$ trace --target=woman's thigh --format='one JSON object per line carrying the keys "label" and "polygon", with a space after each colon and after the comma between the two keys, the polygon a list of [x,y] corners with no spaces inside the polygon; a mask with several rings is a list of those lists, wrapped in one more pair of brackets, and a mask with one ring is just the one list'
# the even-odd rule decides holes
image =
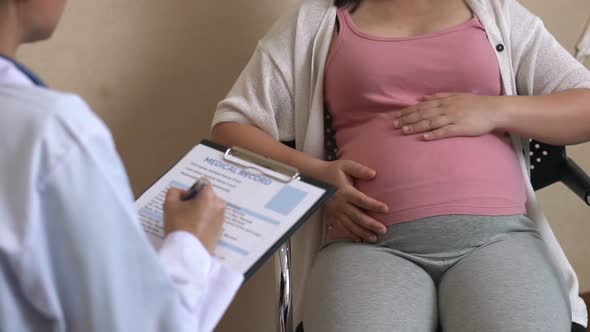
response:
{"label": "woman's thigh", "polygon": [[535,235],[528,233],[512,235],[483,247],[463,258],[443,276],[439,285],[439,314],[443,330],[456,332],[471,331],[498,331],[539,332],[544,331],[557,332],[570,330],[571,318],[569,303],[561,279],[550,261],[545,243]]}
{"label": "woman's thigh", "polygon": [[435,285],[429,275],[415,264],[397,256],[386,249],[368,245],[348,243],[335,243],[323,249],[316,259],[306,289],[304,311],[304,323],[306,332],[326,332],[369,331],[374,332],[411,331],[416,332],[437,330],[437,306]]}

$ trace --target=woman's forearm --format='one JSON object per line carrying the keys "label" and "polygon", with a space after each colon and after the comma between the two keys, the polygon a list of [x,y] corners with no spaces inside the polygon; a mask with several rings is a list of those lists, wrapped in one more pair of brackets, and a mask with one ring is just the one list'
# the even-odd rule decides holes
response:
{"label": "woman's forearm", "polygon": [[498,114],[498,128],[520,136],[532,138],[548,144],[559,145],[571,145],[590,141],[590,89],[573,89],[562,92],[544,96],[507,96],[502,99]]}
{"label": "woman's forearm", "polygon": [[261,130],[253,126],[232,122],[227,122],[216,125],[213,129],[212,138],[214,141],[227,146],[239,146],[254,152],[295,167],[304,175],[314,176],[314,172],[323,161],[318,159],[313,158],[304,153],[291,148],[279,142]]}

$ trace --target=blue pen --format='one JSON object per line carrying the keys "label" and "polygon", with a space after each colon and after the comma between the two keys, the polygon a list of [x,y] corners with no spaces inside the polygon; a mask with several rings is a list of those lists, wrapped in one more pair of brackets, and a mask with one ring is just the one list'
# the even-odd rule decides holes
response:
{"label": "blue pen", "polygon": [[188,193],[183,197],[182,198],[183,201],[187,201],[192,199],[196,197],[201,190],[207,185],[207,181],[202,178],[198,180],[188,189]]}

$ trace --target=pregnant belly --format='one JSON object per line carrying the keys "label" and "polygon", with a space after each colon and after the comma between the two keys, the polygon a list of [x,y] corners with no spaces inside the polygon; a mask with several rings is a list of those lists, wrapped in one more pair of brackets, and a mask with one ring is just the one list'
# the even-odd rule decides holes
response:
{"label": "pregnant belly", "polygon": [[403,215],[416,216],[415,211],[432,211],[429,215],[444,214],[503,214],[517,210],[523,211],[526,198],[524,180],[516,156],[507,137],[502,134],[494,133],[478,137],[463,137],[451,138],[435,141],[424,141],[421,135],[403,135],[401,131],[393,128],[391,116],[380,115],[365,123],[348,128],[338,128],[336,135],[340,159],[353,160],[374,169],[378,174],[372,181],[358,181],[355,185],[359,190],[372,197],[389,205],[389,216],[378,216],[382,219],[398,221]]}

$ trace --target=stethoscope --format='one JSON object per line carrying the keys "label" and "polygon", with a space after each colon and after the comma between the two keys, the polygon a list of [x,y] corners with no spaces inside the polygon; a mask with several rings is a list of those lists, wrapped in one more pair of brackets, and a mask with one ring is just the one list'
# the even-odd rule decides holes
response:
{"label": "stethoscope", "polygon": [[47,87],[45,83],[35,74],[25,66],[21,64],[15,60],[9,57],[0,54],[0,58],[4,59],[11,63],[23,74],[33,82],[36,86],[43,87]]}

